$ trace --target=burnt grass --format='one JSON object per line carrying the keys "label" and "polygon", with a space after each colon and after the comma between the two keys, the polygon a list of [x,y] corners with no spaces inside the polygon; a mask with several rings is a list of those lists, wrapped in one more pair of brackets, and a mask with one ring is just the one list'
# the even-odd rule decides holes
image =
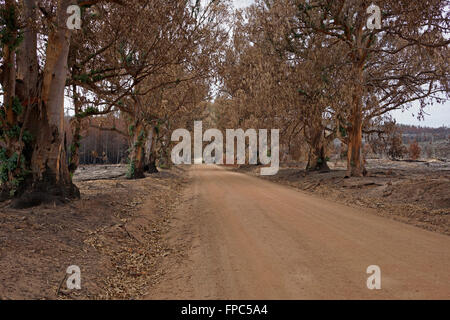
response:
{"label": "burnt grass", "polygon": [[[0,299],[136,299],[146,294],[150,286],[158,280],[162,273],[159,269],[162,258],[171,251],[161,239],[172,211],[176,208],[180,193],[186,182],[183,169],[179,168],[150,175],[140,180],[126,180],[116,172],[126,168],[116,167],[109,169],[103,165],[86,167],[74,179],[81,192],[81,199],[59,205],[48,203],[28,209],[11,209],[11,203],[6,202],[0,203]],[[81,268],[81,290],[68,290],[66,284],[67,277],[66,268],[75,264]],[[88,180],[88,176],[101,180]]]}

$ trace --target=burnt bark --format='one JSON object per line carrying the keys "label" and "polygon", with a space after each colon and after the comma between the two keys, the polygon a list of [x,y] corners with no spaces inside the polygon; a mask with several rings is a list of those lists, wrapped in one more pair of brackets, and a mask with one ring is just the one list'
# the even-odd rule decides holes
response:
{"label": "burnt bark", "polygon": [[322,145],[315,149],[310,151],[307,167],[306,169],[310,171],[330,172],[330,169],[328,165],[327,162],[326,150],[324,146]]}
{"label": "burnt bark", "polygon": [[132,150],[130,154],[130,158],[129,169],[127,177],[130,179],[138,179],[145,178],[145,143],[147,136],[146,128],[140,121],[136,121],[134,127],[132,143]]}
{"label": "burnt bark", "polygon": [[152,128],[149,133],[147,139],[145,149],[146,154],[145,155],[146,161],[144,169],[145,171],[146,172],[151,174],[159,172],[156,165],[156,150],[157,134],[155,128]]}
{"label": "burnt bark", "polygon": [[[30,173],[25,177],[16,193],[12,206],[19,208],[25,208],[45,202],[61,203],[80,196],[79,190],[72,182],[66,158],[64,123],[64,91],[67,75],[67,63],[70,40],[70,31],[66,27],[67,14],[66,10],[71,0],[60,0],[58,5],[55,17],[51,18],[53,26],[49,32],[45,64],[43,73],[38,76],[37,47],[37,36],[31,25],[28,25],[17,61],[18,78],[23,84],[23,89],[18,92],[18,97],[26,109],[25,117],[23,121],[21,135],[25,130],[31,134],[32,140],[27,146],[21,148],[20,157],[26,163],[27,169]],[[31,21],[36,12],[36,1],[29,0],[24,2],[24,13],[29,16]]]}
{"label": "burnt bark", "polygon": [[72,143],[70,147],[69,154],[69,171],[72,176],[77,169],[79,165],[79,151],[81,140],[81,120],[79,116],[81,109],[81,103],[77,94],[77,89],[76,85],[72,85],[73,93],[73,97],[75,112],[75,117],[71,120],[72,138]]}
{"label": "burnt bark", "polygon": [[35,139],[31,165],[33,180],[31,189],[45,192],[65,199],[78,198],[80,194],[76,186],[72,183],[66,158],[64,123],[64,92],[68,70],[68,57],[71,33],[66,27],[67,14],[66,10],[71,0],[61,0],[59,4],[56,18],[57,28],[50,30],[44,70],[40,105],[33,118]]}
{"label": "burnt bark", "polygon": [[330,171],[327,162],[327,147],[330,141],[335,135],[326,136],[326,131],[320,120],[315,123],[308,126],[305,126],[304,131],[305,137],[310,148],[306,170],[311,171],[315,171],[326,172]]}

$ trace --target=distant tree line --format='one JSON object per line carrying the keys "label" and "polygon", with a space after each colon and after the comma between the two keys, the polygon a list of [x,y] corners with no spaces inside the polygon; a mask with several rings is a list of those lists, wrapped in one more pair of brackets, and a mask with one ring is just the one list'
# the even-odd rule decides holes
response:
{"label": "distant tree line", "polygon": [[[82,137],[80,141],[79,154],[79,164],[113,164],[126,163],[129,155],[130,141],[129,137],[125,135],[126,128],[126,124],[123,119],[103,116],[94,117],[83,123]],[[73,131],[71,118],[66,118],[66,131]],[[69,150],[73,144],[72,136],[69,134],[66,143]],[[68,154],[68,161],[71,162]]]}
{"label": "distant tree line", "polygon": [[450,138],[450,128],[444,126],[437,128],[426,127],[410,125],[399,124],[398,126],[400,131],[402,132],[403,138],[403,143],[408,143],[410,139],[414,139],[418,142],[431,142],[441,140],[445,140]]}

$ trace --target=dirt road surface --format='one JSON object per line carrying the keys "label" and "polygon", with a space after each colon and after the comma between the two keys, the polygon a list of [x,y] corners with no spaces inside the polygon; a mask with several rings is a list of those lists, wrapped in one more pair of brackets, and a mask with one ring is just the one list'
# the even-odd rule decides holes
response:
{"label": "dirt road surface", "polygon": [[[243,174],[232,172],[222,167],[202,165],[191,167],[192,185],[187,188],[184,205],[174,217],[167,241],[183,255],[170,254],[165,263],[165,274],[161,281],[149,291],[148,299],[432,299],[450,299],[450,237],[374,215],[369,209],[356,209],[308,195],[294,189]],[[368,290],[367,285],[367,267],[374,264],[381,268],[381,290]]]}

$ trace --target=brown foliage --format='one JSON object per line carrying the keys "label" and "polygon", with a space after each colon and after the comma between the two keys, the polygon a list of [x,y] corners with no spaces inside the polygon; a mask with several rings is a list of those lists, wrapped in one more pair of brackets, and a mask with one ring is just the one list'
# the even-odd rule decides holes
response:
{"label": "brown foliage", "polygon": [[406,147],[406,146],[403,145],[401,135],[397,133],[393,135],[390,141],[390,145],[388,151],[388,156],[392,159],[396,160],[397,159],[401,159],[406,155],[408,151]]}
{"label": "brown foliage", "polygon": [[[348,170],[351,175],[359,176],[365,171],[361,153],[363,132],[371,129],[374,120],[395,109],[408,108],[413,101],[418,101],[422,108],[432,101],[443,102],[443,96],[438,93],[448,94],[448,41],[445,36],[449,29],[448,15],[444,15],[446,1],[438,0],[423,2],[404,0],[395,2],[379,0],[374,3],[381,8],[383,16],[381,29],[370,30],[366,27],[367,15],[366,10],[373,1],[358,0],[342,1],[261,0],[243,13],[238,13],[233,45],[227,53],[227,61],[223,73],[225,94],[237,105],[234,109],[239,124],[255,122],[261,126],[271,124],[285,129],[282,134],[290,136],[294,131],[297,136],[307,140],[313,152],[320,154],[319,150],[328,144],[323,138],[328,130],[339,137],[348,147]],[[301,136],[296,129],[301,126]]]}
{"label": "brown foliage", "polygon": [[420,158],[421,154],[421,149],[417,141],[416,140],[411,143],[410,143],[408,151],[409,152],[409,156],[412,160],[416,160]]}

